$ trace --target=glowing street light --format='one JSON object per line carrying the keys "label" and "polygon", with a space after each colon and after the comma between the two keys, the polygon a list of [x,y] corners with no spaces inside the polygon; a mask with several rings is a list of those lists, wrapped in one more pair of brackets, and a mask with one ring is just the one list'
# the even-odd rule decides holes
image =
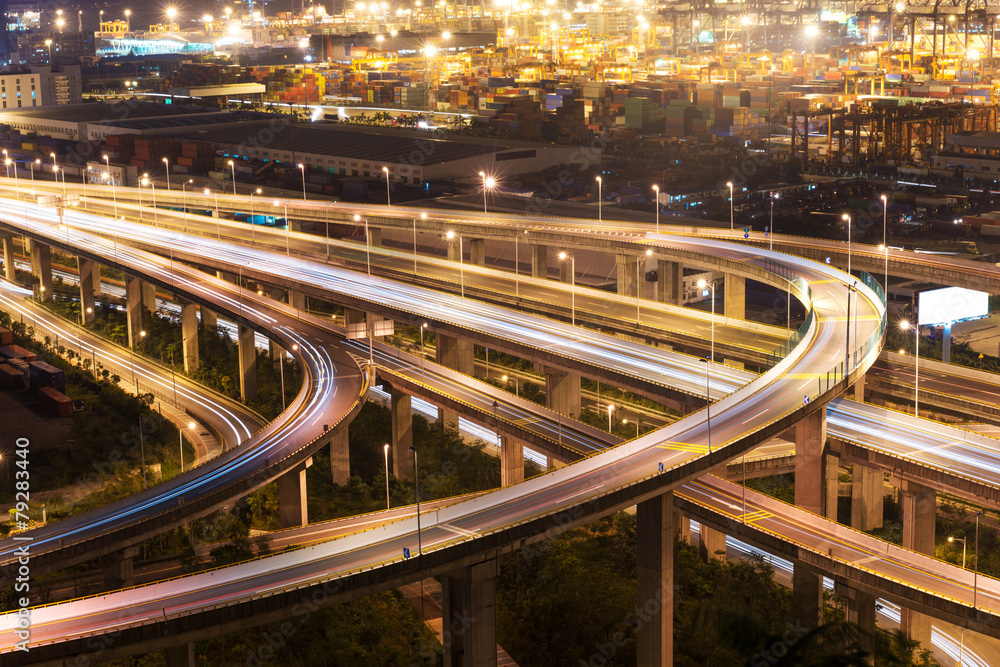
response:
{"label": "glowing street light", "polygon": [[383,165],[382,170],[385,174],[387,191],[387,206],[391,207],[391,200],[390,177],[389,167]]}
{"label": "glowing street light", "polygon": [[599,223],[603,222],[602,221],[602,177],[597,175],[596,180],[598,184],[599,192],[598,199]]}
{"label": "glowing street light", "polygon": [[568,259],[571,263],[571,324],[575,327],[575,257],[566,253],[565,251],[561,251],[558,256],[560,260],[564,260]]}
{"label": "glowing street light", "polygon": [[[364,221],[366,245],[367,274],[371,277],[370,245],[370,239],[368,227],[367,218],[365,218]],[[362,220],[360,214],[355,214],[353,218],[356,223]]]}
{"label": "glowing street light", "polygon": [[446,238],[450,240],[456,237],[459,239],[460,245],[459,259],[460,265],[461,287],[461,297],[464,298],[464,259],[463,238],[461,235],[457,235],[454,231],[448,231],[446,234]]}
{"label": "glowing street light", "polygon": [[714,281],[699,280],[697,284],[700,289],[710,288],[711,292],[711,341],[710,354],[708,358],[704,360],[706,364],[706,401],[707,417],[708,447],[710,454],[712,446],[711,434],[710,413],[711,398],[710,395],[710,361],[714,360],[714,334],[715,312],[715,286]]}
{"label": "glowing street light", "polygon": [[389,454],[390,444],[384,444],[383,451],[384,451],[385,465],[386,487],[386,496],[387,510],[391,509],[390,508],[389,481],[388,452]]}
{"label": "glowing street light", "polygon": [[482,180],[483,187],[483,191],[484,213],[488,213],[487,206],[487,192],[495,188],[496,186],[496,181],[494,177],[487,175],[484,171],[480,171],[479,174]]}
{"label": "glowing street light", "polygon": [[915,333],[915,395],[914,393],[915,406],[914,415],[919,417],[919,331],[920,329],[919,324],[912,324],[908,321],[904,320],[899,323],[899,328],[904,331],[908,331],[912,326]]}
{"label": "glowing street light", "polygon": [[659,212],[660,208],[659,195],[660,190],[659,186],[654,184],[652,187],[655,193],[655,201],[656,223],[656,232],[659,233]]}
{"label": "glowing street light", "polygon": [[726,185],[729,189],[730,194],[731,226],[731,231],[735,230],[734,229],[734,184],[731,182],[727,182]]}
{"label": "glowing street light", "polygon": [[306,201],[307,199],[306,195],[305,172],[305,167],[303,163],[298,163],[297,166],[301,173],[302,185],[303,200]]}
{"label": "glowing street light", "polygon": [[233,160],[228,160],[227,163],[231,168],[232,177],[233,191],[234,196],[237,195],[236,187],[235,164]]}
{"label": "glowing street light", "polygon": [[851,231],[852,223],[851,216],[846,213],[842,215],[842,220],[847,223],[848,239],[848,260],[847,271],[849,275],[851,272]]}
{"label": "glowing street light", "polygon": [[884,261],[885,265],[884,269],[885,273],[884,278],[884,284],[886,299],[888,299],[888,284],[887,280],[888,268],[888,255],[887,232],[887,195],[883,194],[880,197],[883,204],[883,235]]}

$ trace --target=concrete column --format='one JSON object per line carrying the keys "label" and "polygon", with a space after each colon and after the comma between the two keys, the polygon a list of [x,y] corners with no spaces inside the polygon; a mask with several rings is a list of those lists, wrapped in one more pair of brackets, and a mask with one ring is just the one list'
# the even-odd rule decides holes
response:
{"label": "concrete column", "polygon": [[724,280],[724,312],[725,316],[739,319],[745,319],[746,295],[746,282],[745,278],[731,274],[726,274]]}
{"label": "concrete column", "polygon": [[[413,446],[412,419],[412,405],[411,396],[397,389],[390,387],[391,412],[392,450],[393,473],[398,479],[413,480],[413,455],[409,448]],[[456,416],[453,424],[449,423],[445,426],[458,429],[457,416],[454,412],[447,414]]]}
{"label": "concrete column", "polygon": [[464,239],[461,239],[457,236],[450,239],[446,238],[447,248],[447,257],[449,261],[459,262],[462,258],[462,252],[464,249]]}
{"label": "concrete column", "polygon": [[308,525],[306,471],[313,463],[311,456],[307,461],[298,465],[284,473],[278,480],[279,490],[279,519],[282,528]]}
{"label": "concrete column", "polygon": [[807,628],[811,629],[819,626],[821,619],[823,596],[822,574],[804,563],[796,561],[793,568],[793,587],[792,616],[800,621]]}
{"label": "concrete column", "polygon": [[93,293],[95,297],[102,297],[103,293],[101,279],[101,265],[95,262],[93,265]]}
{"label": "concrete column", "polygon": [[191,302],[181,301],[182,350],[185,373],[190,373],[198,369],[200,365],[200,355],[197,314],[198,306]]}
{"label": "concrete column", "polygon": [[506,435],[502,435],[500,456],[501,460],[501,485],[505,487],[520,482],[524,480],[524,460],[523,443],[512,436]]}
{"label": "concrete column", "polygon": [[331,475],[334,484],[343,485],[347,484],[350,474],[349,445],[349,431],[346,427],[331,438],[330,447]]}
{"label": "concrete column", "polygon": [[663,260],[657,260],[657,300],[676,305],[682,304],[683,272],[683,267],[682,263]]}
{"label": "concrete column", "polygon": [[861,374],[856,380],[852,388],[854,401],[864,402],[865,378],[867,374]]}
{"label": "concrete column", "polygon": [[195,667],[195,654],[194,649],[195,647],[193,643],[186,643],[173,646],[164,650],[164,656],[166,660],[166,664],[172,667]]}
{"label": "concrete column", "polygon": [[101,563],[103,571],[105,587],[112,590],[134,585],[133,560],[139,553],[139,547],[133,546],[119,551],[112,552],[101,557]]}
{"label": "concrete column", "polygon": [[931,641],[932,629],[932,618],[922,613],[903,607],[905,608],[901,608],[900,625],[900,630],[905,633],[909,639],[920,642],[922,649],[930,649],[932,645]]}
{"label": "concrete column", "polygon": [[678,539],[681,541],[691,543],[691,523],[690,518],[685,516],[679,512],[675,510],[674,515],[674,522],[677,529]]}
{"label": "concrete column", "polygon": [[881,527],[883,522],[884,477],[882,471],[855,463],[852,467],[852,479],[851,526],[857,530],[868,531]]}
{"label": "concrete column", "polygon": [[[368,242],[373,247],[378,247],[382,245],[382,229],[379,227],[374,227],[369,224],[368,229]],[[302,231],[298,229],[294,231]]]}
{"label": "concrete column", "polygon": [[214,334],[218,326],[218,317],[215,312],[203,306],[200,309],[202,323],[204,330],[208,333]]}
{"label": "concrete column", "polygon": [[366,322],[366,314],[362,311],[344,307],[345,325],[346,326],[353,324],[362,324]]}
{"label": "concrete column", "polygon": [[287,352],[281,345],[274,341],[269,339],[269,355],[271,360],[274,361],[284,359]]}
{"label": "concrete column", "polygon": [[51,261],[51,246],[32,241],[30,243],[30,257],[32,273],[39,281],[40,285],[44,288],[41,295],[43,299],[51,299],[54,285],[52,276]]}
{"label": "concrete column", "polygon": [[673,493],[668,492],[637,505],[637,608],[642,610],[644,621],[637,629],[637,664],[642,665],[673,665],[674,569],[677,544],[677,530],[674,522]]}
{"label": "concrete column", "polygon": [[142,306],[141,281],[137,278],[125,276],[126,286],[126,309],[129,347],[134,347],[140,339],[140,333],[142,330]]}
{"label": "concrete column", "polygon": [[152,313],[156,312],[155,286],[153,284],[146,282],[141,282],[141,291],[142,305],[143,309]]}
{"label": "concrete column", "polygon": [[13,236],[3,236],[0,240],[2,242],[3,254],[3,258],[5,270],[5,276],[7,280],[13,282],[16,278],[14,259]]}
{"label": "concrete column", "polygon": [[564,373],[556,369],[545,368],[546,380],[546,407],[562,414],[578,417],[581,413],[581,380],[579,375]]}
{"label": "concrete column", "polygon": [[699,554],[703,560],[715,559],[724,562],[726,559],[726,535],[722,532],[701,524],[700,529]]}
{"label": "concrete column", "polygon": [[497,565],[495,559],[451,571],[441,576],[443,609],[442,615],[444,658],[444,667],[495,667],[497,663],[496,619],[495,606],[495,580],[497,572]]}
{"label": "concrete column", "polygon": [[244,402],[256,400],[257,395],[257,379],[255,337],[253,329],[240,324],[238,328],[238,357],[241,398]]}
{"label": "concrete column", "polygon": [[859,648],[868,653],[867,662],[873,664],[875,646],[876,620],[876,595],[836,583],[834,592],[847,600],[846,620],[857,625],[860,631],[858,636]]}
{"label": "concrete column", "polygon": [[469,263],[478,266],[485,266],[486,261],[485,246],[485,239],[481,238],[473,238],[465,240],[468,246],[469,256]]}
{"label": "concrete column", "polygon": [[532,277],[539,278],[548,278],[548,247],[544,245],[529,244],[532,270]]}
{"label": "concrete column", "polygon": [[829,518],[836,518],[836,475],[831,483],[828,479],[830,458],[826,453],[826,406],[797,422],[794,428],[794,437],[796,445],[795,468],[795,504],[804,509]]}
{"label": "concrete column", "polygon": [[928,555],[934,555],[936,520],[936,490],[913,482],[904,480],[901,486],[902,496],[902,547]]}
{"label": "concrete column", "polygon": [[306,311],[306,295],[301,292],[293,290],[288,290],[288,305],[301,311]]}
{"label": "concrete column", "polygon": [[473,376],[474,372],[474,347],[472,342],[441,333],[436,333],[436,358],[438,363],[466,375]]}
{"label": "concrete column", "polygon": [[77,257],[79,281],[81,322],[85,325],[92,323],[95,318],[94,308],[95,304],[94,289],[94,262]]}
{"label": "concrete column", "polygon": [[616,257],[617,281],[617,292],[619,295],[632,296],[636,296],[639,285],[637,278],[637,271],[641,271],[640,260],[631,255],[619,254]]}

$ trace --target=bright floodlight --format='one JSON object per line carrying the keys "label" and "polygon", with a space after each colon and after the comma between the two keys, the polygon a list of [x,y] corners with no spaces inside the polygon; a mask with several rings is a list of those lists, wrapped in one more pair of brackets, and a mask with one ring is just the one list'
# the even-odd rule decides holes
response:
{"label": "bright floodlight", "polygon": [[203,15],[202,20],[206,23],[211,23],[213,19],[212,15],[207,14]]}
{"label": "bright floodlight", "polygon": [[806,27],[805,32],[808,37],[816,37],[819,32],[819,28],[816,24],[811,24]]}
{"label": "bright floodlight", "polygon": [[495,186],[496,182],[494,178],[492,177],[487,177],[485,180],[485,187],[489,188],[493,188]]}
{"label": "bright floodlight", "polygon": [[849,215],[845,213],[846,214],[842,214],[842,220],[846,221],[849,220],[850,216]]}
{"label": "bright floodlight", "polygon": [[567,253],[563,251],[564,252],[560,252],[558,256],[560,260],[563,260],[567,258]]}
{"label": "bright floodlight", "polygon": [[741,24],[745,26],[749,26],[752,21],[751,17],[746,15],[742,17],[741,18]]}
{"label": "bright floodlight", "polygon": [[697,283],[697,286],[703,290],[706,286],[707,288],[707,283],[704,279],[700,279]]}
{"label": "bright floodlight", "polygon": [[446,31],[442,32],[441,37],[446,40],[450,39],[451,38],[451,34],[449,31]]}
{"label": "bright floodlight", "polygon": [[166,13],[169,18],[172,19],[177,15],[177,9],[173,7],[169,7],[166,9]]}
{"label": "bright floodlight", "polygon": [[909,321],[904,320],[899,323],[899,327],[900,329],[905,331],[910,329],[912,325]]}
{"label": "bright floodlight", "polygon": [[454,238],[455,234],[453,231],[448,231],[446,234],[446,238],[449,239],[449,240]]}

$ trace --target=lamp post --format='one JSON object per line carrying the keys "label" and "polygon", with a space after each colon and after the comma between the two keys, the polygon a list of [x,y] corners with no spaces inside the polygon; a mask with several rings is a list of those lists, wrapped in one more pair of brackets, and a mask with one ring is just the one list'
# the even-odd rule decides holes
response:
{"label": "lamp post", "polygon": [[[116,219],[118,218],[118,214],[115,182],[110,169],[110,165],[109,156],[105,154],[101,157],[106,162],[107,170],[106,174],[111,183],[114,202],[114,214]],[[57,169],[54,162],[54,170]],[[54,153],[53,155],[53,161],[54,159]]]}
{"label": "lamp post", "polygon": [[425,363],[424,340],[424,332],[428,326],[428,323],[424,322],[420,328],[420,336],[421,358],[421,367],[423,372],[425,372]]}
{"label": "lamp post", "polygon": [[[636,431],[636,438],[640,437],[639,436],[639,424],[637,420],[636,420],[632,423],[634,423]],[[623,417],[622,422],[623,425],[627,425],[628,421],[629,420],[624,418]]]}
{"label": "lamp post", "polygon": [[912,325],[909,321],[900,321],[900,329],[906,331],[912,326],[914,327],[915,335],[915,409],[914,414],[919,417],[919,324]]}
{"label": "lamp post", "polygon": [[726,184],[729,189],[730,193],[731,231],[735,230],[734,229],[734,192],[733,190],[734,186],[732,182],[727,182]]}
{"label": "lamp post", "polygon": [[775,200],[780,199],[780,193],[772,192],[770,196],[770,217],[769,240],[769,250],[773,250],[773,236],[775,232],[773,219],[774,205]]}
{"label": "lamp post", "polygon": [[[138,386],[136,380],[134,362],[134,345],[130,345],[130,363],[132,375],[133,383],[136,387],[136,390],[138,394]],[[140,340],[145,337],[146,333],[144,330],[139,332]]]}
{"label": "lamp post", "polygon": [[459,259],[460,265],[460,272],[461,296],[464,300],[464,259],[463,238],[461,235],[457,235],[454,231],[447,231],[446,238],[450,240],[456,237],[459,239],[460,245]]}
{"label": "lamp post", "polygon": [[235,168],[235,164],[233,160],[228,160],[227,164],[231,167],[233,191],[234,196],[237,195],[236,184]]}
{"label": "lamp post", "polygon": [[705,360],[706,364],[706,400],[708,431],[708,441],[709,453],[711,450],[710,402],[711,404],[710,391],[710,361],[714,361],[714,332],[715,310],[715,287],[713,281],[699,280],[697,284],[700,289],[710,288],[711,292],[711,337],[710,356]]}
{"label": "lamp post", "polygon": [[506,375],[503,375],[501,379],[503,382],[508,383],[512,378],[515,385],[515,393],[516,397],[519,397],[519,390],[518,381],[516,376],[510,378]]}
{"label": "lamp post", "polygon": [[495,179],[491,176],[489,176],[484,172],[480,170],[479,174],[482,180],[484,213],[488,213],[487,206],[487,193],[495,187],[496,183]]}
{"label": "lamp post", "polygon": [[848,239],[848,264],[847,271],[849,275],[851,272],[851,229],[852,225],[851,216],[846,213],[842,215],[842,219],[847,223]]}
{"label": "lamp post", "polygon": [[[417,234],[417,223],[416,225],[417,218],[413,218],[413,254],[414,272],[414,276],[418,275],[417,274],[417,240],[416,242]],[[427,220],[427,212],[422,212],[420,216],[420,220]]]}
{"label": "lamp post", "polygon": [[884,194],[880,197],[883,204],[883,235],[884,257],[884,285],[886,302],[888,300],[888,284],[887,280],[888,268],[888,255],[887,232],[887,195]]}
{"label": "lamp post", "polygon": [[303,163],[298,163],[297,166],[301,173],[302,184],[303,200],[306,201],[307,199],[306,195],[305,172],[305,167]]}
{"label": "lamp post", "polygon": [[949,535],[948,540],[949,543],[962,542],[963,546],[962,568],[965,569],[966,563],[966,556],[967,538],[957,538]]}
{"label": "lamp post", "polygon": [[169,171],[170,173],[169,166],[169,161],[167,157],[163,157],[161,161],[165,164],[165,172],[167,187],[168,192],[170,190]]}
{"label": "lamp post", "polygon": [[390,448],[390,444],[384,444],[383,450],[384,450],[385,467],[386,485],[386,496],[387,512],[390,508],[389,480],[388,454]]}
{"label": "lamp post", "polygon": [[189,179],[184,183],[182,183],[182,202],[184,222],[184,230],[186,233],[186,223],[188,208],[186,197],[186,187],[189,183],[193,185],[193,179]]}
{"label": "lamp post", "polygon": [[564,260],[569,259],[571,263],[571,324],[575,327],[575,257],[566,253],[565,251],[561,251],[558,256],[560,260]]}
{"label": "lamp post", "polygon": [[982,511],[978,511],[976,515],[976,528],[974,546],[974,584],[973,607],[975,609],[977,605],[978,581],[978,543],[980,519],[982,515]]}
{"label": "lamp post", "polygon": [[252,245],[255,241],[255,225],[254,218],[255,220],[254,209],[254,203],[253,196],[262,194],[262,188],[256,188],[256,191],[250,194],[250,209],[251,207],[250,221],[252,236]]}
{"label": "lamp post", "polygon": [[413,453],[414,461],[414,478],[415,484],[416,506],[417,529],[418,549],[417,556],[421,555],[422,549],[421,540],[420,517],[419,481],[418,457],[416,448],[411,446],[410,448]]}
{"label": "lamp post", "polygon": [[[290,222],[288,218],[287,207],[287,203],[281,204],[283,203],[276,200],[272,203],[276,208],[283,205],[286,234],[285,233],[286,243],[286,257],[290,256],[290,242],[289,238],[290,234]],[[354,219],[358,219],[356,215]]]}
{"label": "lamp post", "polygon": [[47,62],[51,65],[52,58],[52,54],[51,50],[52,40],[47,38],[44,42],[48,49],[49,58]]}
{"label": "lamp post", "polygon": [[613,432],[612,431],[612,414],[614,410],[615,406],[613,404],[609,403],[607,407],[608,411],[608,417],[609,433]]}
{"label": "lamp post", "polygon": [[210,194],[214,194],[215,200],[215,216],[217,223],[217,239],[221,241],[221,230],[219,218],[218,197],[217,193],[214,193],[207,188],[204,188],[204,193],[206,196]]}
{"label": "lamp post", "polygon": [[[514,264],[515,274],[515,293],[516,297],[519,297],[519,249],[518,240],[519,234],[515,231],[514,239],[515,247],[515,260]],[[523,232],[526,236],[528,233],[528,229]]]}
{"label": "lamp post", "polygon": [[158,216],[155,192],[155,186],[153,182],[149,179],[148,174],[144,174],[141,183],[143,185],[147,185],[151,188],[154,212],[154,226],[158,226]]}
{"label": "lamp post", "polygon": [[[30,164],[29,168],[31,175],[32,188],[31,193],[33,198],[35,197],[34,180],[34,169],[35,165],[41,165],[41,159],[36,159],[32,162],[28,164]],[[88,171],[90,170],[88,167]]]}
{"label": "lamp post", "polygon": [[[636,261],[636,301],[637,325],[641,324],[641,294],[644,287],[643,282],[641,279],[641,271],[644,267],[644,263],[641,261]],[[652,249],[647,249],[645,255],[648,259],[652,254]]]}
{"label": "lamp post", "polygon": [[[371,276],[370,246],[370,240],[367,219],[366,217],[364,221],[366,245],[366,252],[367,274]],[[356,223],[360,221],[362,217],[358,214],[354,214],[354,220]]]}
{"label": "lamp post", "polygon": [[391,207],[391,201],[390,178],[390,174],[389,170],[387,166],[383,166],[382,170],[385,175],[386,180],[387,194],[387,206]]}
{"label": "lamp post", "polygon": [[598,198],[599,223],[602,223],[602,177],[597,175],[596,179],[598,186],[599,191]]}
{"label": "lamp post", "polygon": [[660,208],[659,195],[660,190],[659,186],[654,184],[652,187],[655,193],[655,197],[656,233],[659,233],[660,230],[659,225],[659,212]]}

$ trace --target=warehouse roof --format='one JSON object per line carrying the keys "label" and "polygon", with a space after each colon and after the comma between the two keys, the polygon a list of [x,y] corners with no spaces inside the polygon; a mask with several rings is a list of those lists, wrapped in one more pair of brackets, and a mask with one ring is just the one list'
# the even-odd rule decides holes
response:
{"label": "warehouse roof", "polygon": [[391,136],[335,125],[325,125],[299,122],[286,125],[272,121],[253,121],[227,127],[214,128],[210,131],[170,133],[175,136],[236,146],[252,145],[271,150],[355,158],[375,162],[399,163],[404,160],[425,165],[437,164],[489,154],[508,147],[504,145],[475,144],[435,138],[431,135]]}
{"label": "warehouse roof", "polygon": [[109,121],[120,121],[128,119],[176,116],[195,114],[220,113],[219,109],[191,106],[144,102],[129,100],[112,103],[96,102],[67,105],[56,105],[26,109],[4,110],[4,116],[13,116],[25,119],[44,119],[79,123]]}
{"label": "warehouse roof", "polygon": [[173,117],[165,117],[109,121],[101,123],[103,125],[136,130],[139,131],[178,128],[189,128],[207,125],[214,125],[246,121],[252,121],[270,118],[270,114],[259,112],[236,112],[205,115],[185,115]]}

